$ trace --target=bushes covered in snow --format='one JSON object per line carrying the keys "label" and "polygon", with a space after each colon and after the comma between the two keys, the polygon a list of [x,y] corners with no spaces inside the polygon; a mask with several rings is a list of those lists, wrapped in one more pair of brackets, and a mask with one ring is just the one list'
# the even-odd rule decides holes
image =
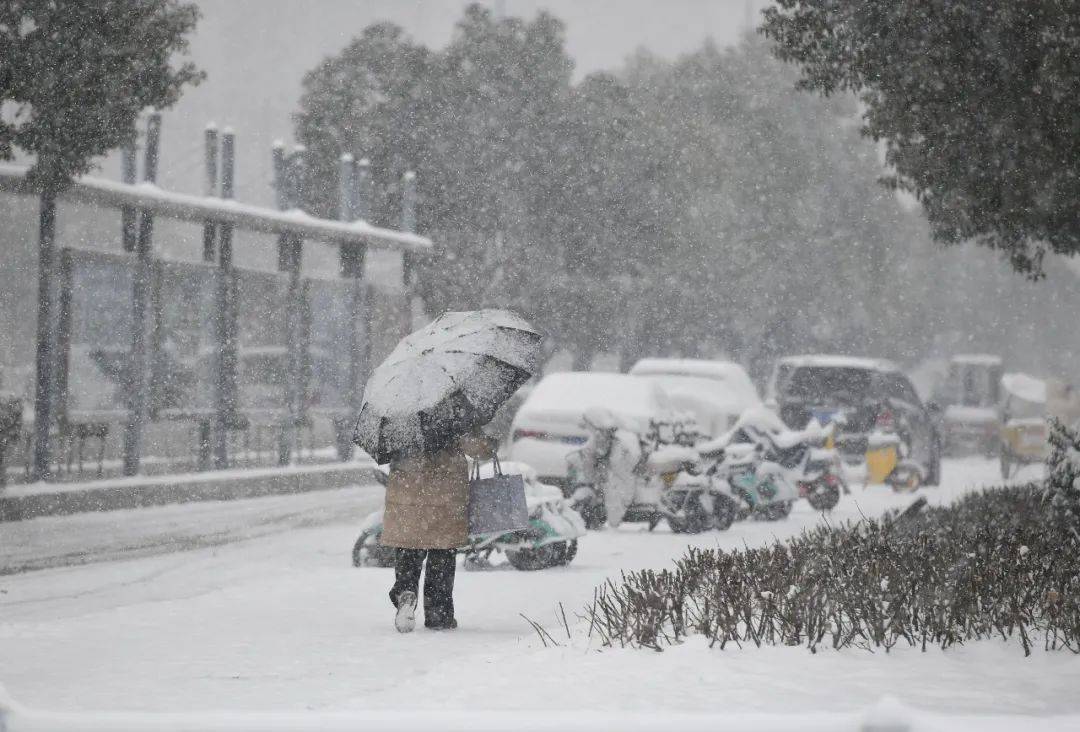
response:
{"label": "bushes covered in snow", "polygon": [[709,637],[715,647],[771,644],[806,645],[812,652],[822,647],[877,649],[902,645],[945,648],[975,639],[1019,639],[1027,655],[1035,648],[1080,650],[1080,542],[1058,507],[1040,483],[975,493],[946,508],[927,508],[921,500],[906,511],[839,527],[823,526],[769,547],[730,552],[692,549],[671,570],[631,572],[599,589],[587,612],[589,631],[606,644],[661,648],[694,633]]}

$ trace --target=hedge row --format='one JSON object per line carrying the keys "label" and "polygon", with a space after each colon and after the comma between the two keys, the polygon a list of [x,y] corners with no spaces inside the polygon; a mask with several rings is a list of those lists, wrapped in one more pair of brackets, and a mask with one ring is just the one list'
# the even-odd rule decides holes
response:
{"label": "hedge row", "polygon": [[691,634],[705,635],[714,646],[776,644],[839,648],[948,647],[971,640],[1018,638],[1027,655],[1035,648],[1080,650],[1080,534],[1073,525],[1076,473],[1063,478],[1063,470],[1077,471],[1077,435],[1055,426],[1056,442],[1049,481],[971,494],[947,508],[928,508],[922,500],[906,511],[838,527],[821,526],[774,546],[729,552],[691,549],[672,570],[632,572],[598,589],[586,615],[590,634],[596,633],[605,644],[661,649]]}

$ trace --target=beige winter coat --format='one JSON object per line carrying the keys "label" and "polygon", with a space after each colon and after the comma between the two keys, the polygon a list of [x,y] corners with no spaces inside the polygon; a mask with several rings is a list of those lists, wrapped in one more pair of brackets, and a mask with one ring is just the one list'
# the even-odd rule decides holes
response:
{"label": "beige winter coat", "polygon": [[467,509],[469,476],[466,455],[475,459],[488,460],[495,454],[490,441],[481,435],[460,437],[443,451],[409,457],[392,463],[386,493],[383,529],[380,541],[385,546],[416,549],[450,549],[466,545],[468,540]]}

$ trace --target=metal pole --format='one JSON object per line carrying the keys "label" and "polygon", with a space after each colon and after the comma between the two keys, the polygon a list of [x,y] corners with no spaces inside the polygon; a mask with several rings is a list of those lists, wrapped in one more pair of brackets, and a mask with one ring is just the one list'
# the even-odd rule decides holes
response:
{"label": "metal pole", "polygon": [[[215,426],[219,424],[219,418],[222,405],[220,386],[222,370],[222,343],[218,336],[220,325],[224,317],[224,311],[218,308],[219,289],[215,288],[215,304],[212,319],[215,331],[215,349],[212,361],[212,373],[214,392],[215,416],[214,420],[200,419],[199,424],[199,456],[198,465],[200,470],[208,469],[215,461],[213,457],[216,453]],[[204,133],[204,158],[206,177],[204,191],[206,196],[211,198],[218,196],[218,168],[219,144],[217,126],[211,121],[206,127]],[[207,218],[204,223],[203,234],[203,261],[210,264],[215,263],[217,252],[217,230],[213,218]],[[221,277],[219,272],[214,281],[216,285]]]}
{"label": "metal pole", "polygon": [[[287,162],[284,142],[280,140],[275,140],[272,147],[272,163],[276,205],[279,210],[284,211],[291,208],[294,195],[292,174]],[[279,271],[287,269],[288,252],[290,244],[290,238],[288,234],[283,233],[278,236],[278,254],[277,258]],[[285,428],[283,427],[283,434],[279,435],[279,462],[287,463],[289,458],[289,446],[284,434]],[[285,397],[288,405],[288,388]]]}
{"label": "metal pole", "polygon": [[[404,173],[402,181],[401,230],[411,233],[416,233],[416,173],[409,170]],[[410,317],[412,304],[412,282],[414,266],[413,256],[406,252],[403,256],[403,275],[409,299]]]}
{"label": "metal pole", "polygon": [[68,418],[67,399],[69,391],[72,310],[73,264],[70,250],[61,250],[59,258],[59,298],[54,363],[55,368],[53,397],[54,401],[53,410],[54,418],[59,424],[66,423]]}
{"label": "metal pole", "polygon": [[[207,125],[204,135],[206,176],[205,185],[205,196],[215,198],[218,194],[218,133],[216,125],[212,122]],[[213,219],[207,219],[204,225],[203,240],[203,262],[213,263],[216,258],[216,228]]]}
{"label": "metal pole", "polygon": [[[300,277],[302,254],[302,241],[297,235],[282,235],[279,241],[278,270],[288,273],[288,289],[286,299],[286,344],[288,373],[286,388],[287,422],[285,426],[285,442],[279,456],[279,462],[286,464],[298,457],[299,439],[299,430],[304,410],[303,397],[305,392],[302,376],[304,335],[301,331],[302,323],[303,294]],[[304,182],[306,175],[305,148],[297,146],[287,162],[286,172],[289,208],[300,208],[302,200]]]}
{"label": "metal pole", "polygon": [[[124,435],[124,475],[133,475],[138,472],[140,463],[142,432],[149,413],[149,379],[147,337],[149,302],[151,296],[153,215],[145,210],[141,213],[136,249],[136,259],[133,287],[133,327],[132,348],[129,361],[129,394],[130,402],[127,422]],[[144,180],[151,183],[156,182],[161,123],[161,112],[153,111],[147,121],[146,144],[144,164]]]}
{"label": "metal pole", "polygon": [[[233,199],[235,195],[235,134],[233,130],[227,127],[223,132],[221,147],[221,160],[222,164],[221,177],[221,197],[225,199]],[[228,226],[228,234],[232,235],[231,226]],[[223,225],[223,234],[226,227]]]}
{"label": "metal pole", "polygon": [[[415,287],[416,266],[415,253],[405,252],[403,256],[403,277],[405,289],[407,330],[412,331],[416,325],[417,316],[423,311],[422,303],[417,302]],[[416,210],[417,188],[416,175],[414,171],[408,169],[403,176],[403,188],[401,218],[401,229],[410,233],[416,233]]]}
{"label": "metal pole", "polygon": [[286,179],[285,156],[285,143],[280,140],[274,140],[272,147],[272,161],[273,183],[275,194],[276,209],[284,211],[288,208],[288,183]]}
{"label": "metal pole", "polygon": [[[134,252],[136,245],[136,236],[137,216],[135,208],[130,206],[123,206],[121,210],[122,232],[122,247],[125,252]],[[125,145],[122,151],[122,170],[121,174],[122,182],[132,185],[136,183],[137,173],[136,154],[137,156],[136,144],[133,139],[129,144]]]}
{"label": "metal pole", "polygon": [[[215,302],[215,338],[218,348],[214,378],[215,416],[213,463],[216,469],[228,468],[228,429],[236,414],[237,326],[233,263],[233,226],[223,223],[219,228],[217,288]],[[235,193],[235,135],[231,129],[226,128],[221,138],[221,198],[232,199]]]}
{"label": "metal pole", "polygon": [[[370,328],[371,324],[368,305],[368,284],[363,280],[367,245],[352,248],[355,260],[352,266],[355,273],[356,283],[354,290],[353,316],[357,331],[353,367],[352,381],[354,397],[354,411],[358,414],[362,402],[364,386],[370,366]],[[362,158],[357,165],[354,194],[355,210],[358,218],[370,222],[373,217],[375,208],[373,179],[368,158]]]}
{"label": "metal pole", "polygon": [[[214,325],[216,350],[214,350],[213,363],[211,374],[214,381],[214,412],[215,416],[214,420],[203,419],[199,420],[199,470],[207,470],[214,462],[214,455],[216,445],[214,428],[221,405],[220,393],[218,388],[221,372],[221,342],[216,338],[225,313],[217,308],[217,299],[218,291],[215,287],[215,303],[212,321]],[[207,198],[215,198],[218,191],[217,159],[218,153],[217,125],[211,122],[206,124],[206,129],[203,134],[204,160],[206,167],[206,177],[204,191]],[[212,265],[217,258],[217,227],[212,218],[207,218],[203,225],[203,261]]]}
{"label": "metal pole", "polygon": [[356,167],[354,157],[349,153],[345,153],[340,156],[339,163],[339,220],[350,222],[356,219],[355,202],[355,183]]}
{"label": "metal pole", "polygon": [[55,262],[55,193],[45,190],[40,198],[39,227],[39,270],[36,362],[34,448],[32,475],[33,480],[47,480],[50,476],[50,435],[53,376],[53,289]]}
{"label": "metal pole", "polygon": [[[361,382],[365,366],[365,330],[363,322],[364,304],[363,275],[366,246],[341,244],[339,248],[341,276],[349,282],[348,307],[349,322],[348,339],[349,367],[349,404],[352,420],[358,415],[361,404],[363,386]],[[369,179],[368,161],[364,159],[357,164],[351,155],[342,155],[341,198],[348,203],[342,209],[348,214],[345,220],[352,221],[363,217],[362,213],[366,213],[366,201],[362,197],[362,182],[365,186]],[[342,450],[341,459],[348,459],[352,455],[350,450]],[[343,440],[347,445],[351,448],[351,440]]]}
{"label": "metal pole", "polygon": [[407,232],[415,233],[416,229],[416,197],[417,193],[416,184],[416,175],[414,171],[408,170],[403,174],[403,189],[401,219],[401,229]]}
{"label": "metal pole", "polygon": [[371,221],[373,207],[372,180],[370,169],[370,161],[366,158],[362,158],[357,164],[356,172],[354,180],[354,191],[355,213],[356,219]]}

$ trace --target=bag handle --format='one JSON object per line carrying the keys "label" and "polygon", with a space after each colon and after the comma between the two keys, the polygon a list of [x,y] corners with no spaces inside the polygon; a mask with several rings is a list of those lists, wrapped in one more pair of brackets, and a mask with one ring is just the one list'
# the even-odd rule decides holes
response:
{"label": "bag handle", "polygon": [[[470,472],[469,477],[470,481],[480,479],[480,466],[483,461],[477,460],[470,460]],[[497,454],[495,454],[491,461],[493,464],[494,472],[494,476],[498,477],[503,475]]]}

